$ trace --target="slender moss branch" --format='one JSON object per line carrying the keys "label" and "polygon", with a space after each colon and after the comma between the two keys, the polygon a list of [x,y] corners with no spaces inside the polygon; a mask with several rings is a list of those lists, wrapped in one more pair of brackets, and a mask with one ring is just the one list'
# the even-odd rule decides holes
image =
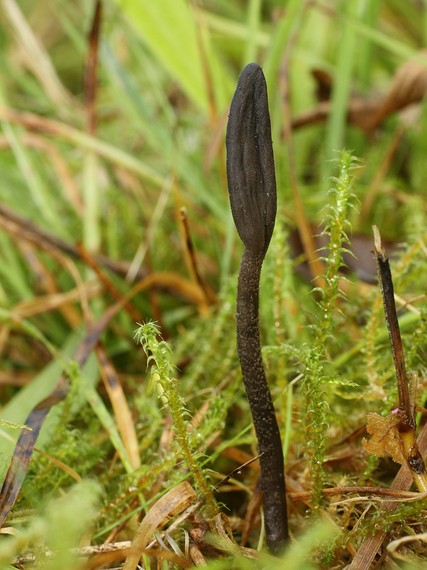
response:
{"label": "slender moss branch", "polygon": [[332,179],[332,186],[329,193],[330,197],[329,211],[326,217],[324,234],[330,239],[326,248],[328,254],[325,260],[325,272],[323,278],[324,288],[316,290],[320,294],[319,309],[312,331],[313,335],[312,342],[303,350],[304,375],[302,386],[303,399],[305,403],[305,421],[306,455],[310,469],[313,488],[311,505],[315,512],[320,506],[323,496],[323,487],[325,483],[324,461],[326,450],[327,417],[328,411],[325,386],[329,379],[324,364],[329,359],[328,351],[331,341],[336,344],[334,328],[337,322],[338,310],[337,303],[342,295],[340,288],[340,269],[343,264],[343,255],[348,238],[346,232],[349,226],[349,211],[352,206],[353,194],[352,189],[356,160],[349,151],[342,151],[340,155],[338,177]]}
{"label": "slender moss branch", "polygon": [[190,435],[187,430],[189,413],[183,401],[178,392],[174,375],[174,368],[170,359],[170,347],[164,340],[158,340],[159,330],[153,321],[139,325],[139,327],[135,332],[135,337],[141,344],[147,357],[147,363],[151,365],[151,377],[157,384],[160,390],[160,395],[168,408],[172,417],[180,453],[182,454],[199,490],[204,497],[207,505],[210,518],[213,519],[218,513],[218,507],[215,500],[212,487],[205,476],[198,453],[192,444]]}

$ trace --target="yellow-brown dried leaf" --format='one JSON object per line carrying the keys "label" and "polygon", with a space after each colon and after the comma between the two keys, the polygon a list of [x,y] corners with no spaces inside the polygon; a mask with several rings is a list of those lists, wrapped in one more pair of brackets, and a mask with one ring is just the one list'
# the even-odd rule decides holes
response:
{"label": "yellow-brown dried leaf", "polygon": [[388,415],[387,417],[383,417],[376,413],[369,413],[367,419],[367,431],[371,436],[370,440],[363,439],[362,444],[366,450],[378,457],[391,456],[394,461],[400,464],[404,464],[404,457],[402,451],[402,446],[397,427],[396,417],[392,414]]}

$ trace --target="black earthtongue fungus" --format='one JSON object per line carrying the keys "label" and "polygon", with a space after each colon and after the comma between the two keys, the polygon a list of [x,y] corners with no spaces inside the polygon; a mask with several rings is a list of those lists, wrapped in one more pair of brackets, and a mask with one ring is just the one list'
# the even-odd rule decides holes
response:
{"label": "black earthtongue fungus", "polygon": [[275,173],[266,83],[262,70],[256,63],[250,63],[242,72],[231,105],[226,135],[228,188],[233,219],[244,247],[239,273],[237,296],[237,347],[247,396],[250,406],[259,449],[267,547],[273,554],[280,554],[288,540],[288,531],[284,469],[284,461],[280,433],[262,359],[259,332],[259,287],[261,268],[274,228],[277,206]]}

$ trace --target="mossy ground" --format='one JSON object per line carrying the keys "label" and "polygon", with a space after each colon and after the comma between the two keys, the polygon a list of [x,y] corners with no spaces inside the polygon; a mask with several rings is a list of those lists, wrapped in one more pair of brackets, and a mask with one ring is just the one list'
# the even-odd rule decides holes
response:
{"label": "mossy ground", "polygon": [[[420,373],[416,395],[420,432],[424,427],[426,332],[426,111],[422,100],[404,113],[393,111],[368,133],[362,118],[347,120],[347,108],[362,100],[365,120],[371,104],[390,92],[393,102],[410,98],[401,77],[393,93],[393,78],[403,63],[412,86],[422,77],[427,16],[425,4],[388,1],[313,4],[296,1],[198,2],[160,0],[146,9],[138,2],[103,1],[94,108],[85,79],[95,2],[58,0],[48,3],[4,1],[1,31],[0,104],[0,279],[1,327],[0,418],[22,425],[37,403],[50,395],[64,369],[69,394],[53,406],[45,420],[16,504],[4,525],[15,534],[0,541],[0,564],[5,567],[65,568],[121,568],[126,552],[90,563],[76,561],[70,547],[131,541],[145,513],[158,514],[158,499],[187,481],[196,491],[198,503],[167,536],[160,533],[143,567],[179,568],[204,559],[211,568],[341,568],[354,557],[364,539],[380,529],[388,530],[388,542],[412,535],[412,539],[384,557],[385,567],[402,560],[416,569],[425,563],[425,503],[401,492],[397,510],[383,513],[381,502],[391,496],[362,490],[369,485],[388,490],[400,466],[368,455],[361,441],[368,411],[387,415],[397,402],[395,377],[380,295],[371,270],[369,283],[359,275],[372,256],[371,226],[376,223],[393,254],[392,267],[407,367]],[[258,507],[256,446],[235,348],[235,291],[241,247],[230,216],[225,177],[224,135],[228,106],[241,67],[252,59],[262,64],[269,91],[278,186],[278,220],[262,273],[260,316],[263,354],[282,433],[286,459],[292,543],[284,561],[251,557],[263,544],[262,518]],[[327,261],[311,275],[293,236],[306,220],[330,235],[330,247],[313,253]],[[100,347],[91,349],[80,367],[72,361],[86,334],[135,284],[140,287],[101,330]],[[137,323],[155,321],[166,344],[152,335],[151,364],[134,338]],[[5,475],[19,430],[1,425],[0,464]],[[354,272],[340,271],[347,236],[357,247]],[[317,98],[313,69],[321,69],[332,77],[331,91]],[[324,119],[297,129],[296,122],[312,108]],[[65,552],[64,558],[51,559],[47,550]],[[348,179],[351,155],[359,157]],[[159,369],[150,381],[153,361]],[[161,520],[159,533],[169,526]]]}

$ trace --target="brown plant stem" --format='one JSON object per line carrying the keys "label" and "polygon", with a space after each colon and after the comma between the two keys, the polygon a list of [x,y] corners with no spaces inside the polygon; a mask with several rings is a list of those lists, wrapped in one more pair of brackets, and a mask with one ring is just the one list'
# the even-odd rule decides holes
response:
{"label": "brown plant stem", "polygon": [[393,359],[396,372],[398,392],[399,406],[396,415],[398,419],[397,429],[400,437],[403,455],[412,473],[415,482],[420,492],[427,492],[427,474],[424,460],[418,448],[416,438],[415,403],[411,401],[402,342],[395,304],[393,282],[388,258],[382,245],[379,231],[377,227],[373,226],[375,248],[374,253],[377,262],[378,276],[380,282],[385,316],[388,331],[392,348]]}
{"label": "brown plant stem", "polygon": [[[379,530],[372,535],[366,538],[360,546],[354,557],[352,562],[346,568],[346,570],[368,570],[371,568],[378,550],[379,551],[387,536],[386,530]],[[396,491],[406,491],[410,489],[413,479],[412,474],[407,464],[403,464],[398,472],[391,486],[391,490]],[[425,424],[421,430],[417,443],[420,450],[424,454],[427,450],[427,424]],[[401,499],[394,501],[387,502],[382,505],[382,510],[384,514],[392,512],[401,504]]]}

